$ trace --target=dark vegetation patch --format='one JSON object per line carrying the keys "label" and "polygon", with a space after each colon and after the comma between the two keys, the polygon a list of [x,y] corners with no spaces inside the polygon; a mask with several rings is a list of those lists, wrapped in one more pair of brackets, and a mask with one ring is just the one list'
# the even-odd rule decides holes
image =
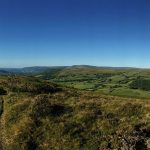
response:
{"label": "dark vegetation patch", "polygon": [[32,103],[31,108],[31,115],[36,118],[45,117],[58,117],[66,113],[71,112],[72,109],[70,107],[66,106],[63,104],[55,102],[54,103],[52,98],[52,100],[46,95],[39,95],[41,96],[37,96]]}
{"label": "dark vegetation patch", "polygon": [[62,89],[55,84],[50,83],[45,81],[42,81],[38,79],[27,77],[29,78],[23,77],[25,78],[20,78],[12,77],[8,79],[8,82],[5,81],[4,84],[14,92],[30,92],[34,94],[50,93],[53,93],[61,91]]}
{"label": "dark vegetation patch", "polygon": [[0,117],[2,115],[3,111],[3,102],[4,104],[3,98],[0,98]]}
{"label": "dark vegetation patch", "polygon": [[150,90],[150,80],[149,79],[145,79],[141,77],[138,77],[136,80],[132,81],[131,85],[130,83],[130,88],[135,89],[139,89],[143,90],[148,91]]}
{"label": "dark vegetation patch", "polygon": [[2,87],[0,87],[0,97],[2,95],[6,95],[7,93],[7,91]]}

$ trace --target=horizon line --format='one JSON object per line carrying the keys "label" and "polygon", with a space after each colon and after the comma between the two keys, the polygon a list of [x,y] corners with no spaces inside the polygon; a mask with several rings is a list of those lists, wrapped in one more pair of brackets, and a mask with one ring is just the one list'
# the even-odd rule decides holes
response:
{"label": "horizon line", "polygon": [[52,66],[48,65],[35,65],[31,66],[33,65],[29,66],[15,67],[0,67],[0,69],[21,69],[25,68],[40,67],[49,67],[47,68],[54,67],[66,67],[81,66],[87,66],[91,67],[89,66],[93,67],[106,68],[125,68],[123,69],[128,68],[129,68],[133,69],[131,68],[136,69],[150,69],[150,67],[145,67],[131,66],[105,66],[93,65],[85,64],[82,64],[78,65],[50,65]]}

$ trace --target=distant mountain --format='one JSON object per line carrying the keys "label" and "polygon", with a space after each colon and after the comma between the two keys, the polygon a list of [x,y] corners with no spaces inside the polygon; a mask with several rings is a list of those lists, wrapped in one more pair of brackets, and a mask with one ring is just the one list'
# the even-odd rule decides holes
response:
{"label": "distant mountain", "polygon": [[36,66],[34,67],[26,67],[21,69],[21,72],[24,73],[31,73],[32,74],[33,73],[34,74],[43,72],[49,69],[51,67],[47,67],[43,66],[43,67]]}
{"label": "distant mountain", "polygon": [[53,66],[49,67],[45,66],[34,66],[36,67],[31,67],[17,68],[0,68],[0,74],[11,74],[9,73],[14,74],[23,74],[28,75],[26,74],[30,75],[34,75],[42,73],[47,73],[45,72],[49,73],[59,70],[62,68],[66,68],[64,66],[60,67],[62,66]]}
{"label": "distant mountain", "polygon": [[137,69],[139,68],[129,67],[117,67],[103,66],[99,66],[85,65],[75,65],[67,67],[69,69],[87,69],[85,68],[90,69],[90,68],[93,69]]}
{"label": "distant mountain", "polygon": [[0,68],[1,71],[7,73],[8,72],[14,74],[33,74],[40,73],[45,71],[50,67],[27,67],[23,68]]}
{"label": "distant mountain", "polygon": [[0,68],[1,71],[3,71],[11,73],[18,73],[22,70],[19,68]]}
{"label": "distant mountain", "polygon": [[85,65],[75,65],[68,67],[69,68],[99,68],[97,66]]}
{"label": "distant mountain", "polygon": [[45,77],[49,77],[58,75],[60,72],[62,75],[63,71],[65,73],[66,71],[69,72],[75,71],[79,73],[80,71],[84,72],[83,71],[89,72],[87,71],[91,71],[94,70],[92,71],[105,70],[124,70],[137,69],[139,68],[123,67],[109,67],[98,66],[82,65],[74,65],[72,66],[36,66],[32,67],[16,68],[0,68],[0,75],[11,74],[18,74],[33,75],[37,75],[41,74],[45,76]]}

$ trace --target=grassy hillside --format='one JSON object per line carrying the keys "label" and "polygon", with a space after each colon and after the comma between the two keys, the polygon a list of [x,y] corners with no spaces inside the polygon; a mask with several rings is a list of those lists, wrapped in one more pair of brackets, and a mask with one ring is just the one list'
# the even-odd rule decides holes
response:
{"label": "grassy hillside", "polygon": [[[81,149],[88,150],[128,149],[145,150],[150,148],[150,100],[145,100],[126,98],[121,98],[113,96],[107,96],[101,95],[98,91],[97,93],[90,91],[83,91],[75,89],[67,88],[58,85],[50,82],[41,80],[33,77],[17,76],[10,77],[2,76],[1,75],[0,80],[1,89],[0,104],[1,115],[0,120],[0,148],[4,150],[71,150],[69,149],[77,150]],[[112,76],[107,75],[107,78],[114,78]]]}

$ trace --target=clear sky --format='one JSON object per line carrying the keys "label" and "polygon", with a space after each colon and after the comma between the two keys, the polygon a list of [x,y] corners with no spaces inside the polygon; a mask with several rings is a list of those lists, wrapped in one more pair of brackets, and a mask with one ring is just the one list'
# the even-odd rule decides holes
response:
{"label": "clear sky", "polygon": [[71,65],[84,64],[102,66],[121,66],[150,67],[150,0],[0,0],[0,67],[9,67],[40,66]]}

